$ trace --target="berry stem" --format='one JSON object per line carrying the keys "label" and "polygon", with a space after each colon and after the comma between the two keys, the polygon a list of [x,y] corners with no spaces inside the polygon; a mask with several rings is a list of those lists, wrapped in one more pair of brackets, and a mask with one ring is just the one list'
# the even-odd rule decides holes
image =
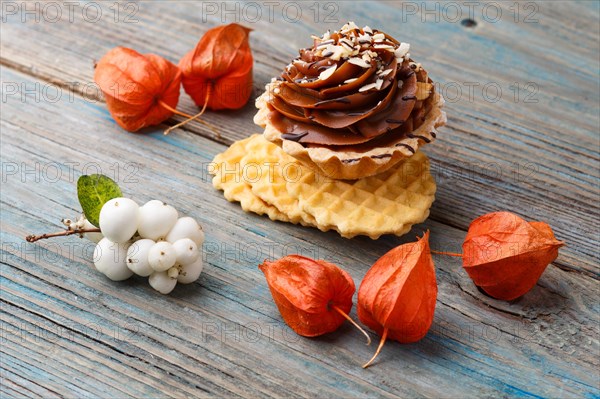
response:
{"label": "berry stem", "polygon": [[89,228],[87,229],[80,229],[66,230],[58,232],[52,233],[47,233],[40,235],[29,235],[25,237],[26,241],[32,243],[42,239],[47,239],[55,237],[63,236],[67,236],[75,234],[92,233],[97,233],[102,231],[98,228]]}
{"label": "berry stem", "polygon": [[388,332],[388,327],[384,327],[383,334],[382,334],[380,342],[376,351],[372,358],[366,363],[361,368],[365,368],[369,367],[379,354],[386,340]]}
{"label": "berry stem", "polygon": [[351,317],[338,307],[334,305],[331,307],[336,311],[352,324],[367,338],[367,346],[371,344],[371,339],[367,332],[354,321]]}
{"label": "berry stem", "polygon": [[452,252],[448,252],[431,250],[429,251],[433,254],[452,256],[455,257],[462,257],[463,255],[459,253]]}
{"label": "berry stem", "polygon": [[206,93],[205,101],[203,106],[200,112],[193,116],[187,115],[187,119],[165,130],[164,135],[167,135],[173,130],[188,123],[189,122],[198,118],[203,115],[205,111],[207,108],[210,98],[211,90],[211,86],[208,86]]}

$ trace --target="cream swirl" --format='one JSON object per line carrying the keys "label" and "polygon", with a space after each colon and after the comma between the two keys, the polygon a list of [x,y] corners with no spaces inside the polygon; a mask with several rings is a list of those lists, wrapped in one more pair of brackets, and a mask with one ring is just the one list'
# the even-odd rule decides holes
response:
{"label": "cream swirl", "polygon": [[299,56],[286,67],[280,78],[270,85],[268,121],[283,134],[281,138],[298,142],[305,146],[339,146],[358,151],[381,145],[402,135],[408,135],[422,123],[431,107],[434,87],[425,70],[409,57],[410,44],[399,42],[387,34],[365,27],[361,29],[351,22],[334,32],[327,32],[321,37],[313,36],[314,42],[311,48],[301,49]]}

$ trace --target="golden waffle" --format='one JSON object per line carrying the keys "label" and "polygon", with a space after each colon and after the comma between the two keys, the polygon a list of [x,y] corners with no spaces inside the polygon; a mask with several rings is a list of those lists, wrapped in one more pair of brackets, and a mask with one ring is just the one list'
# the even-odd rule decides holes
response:
{"label": "golden waffle", "polygon": [[240,161],[247,152],[246,146],[255,138],[261,135],[255,135],[245,139],[234,143],[225,151],[215,157],[210,169],[210,173],[214,175],[213,180],[213,186],[218,189],[224,191],[224,195],[227,200],[232,202],[236,201],[240,202],[241,206],[244,211],[256,213],[260,215],[267,214],[271,220],[277,220],[287,222],[291,220],[274,206],[268,204],[252,193],[252,189],[245,175],[246,172],[242,166]]}
{"label": "golden waffle", "polygon": [[287,191],[286,181],[290,179],[296,179],[304,172],[304,168],[292,157],[286,154],[276,145],[267,141],[260,135],[255,135],[246,147],[247,153],[240,162],[248,170],[256,170],[260,171],[249,178],[253,194],[269,204],[273,205],[281,212],[288,216],[293,223],[300,223],[307,225],[316,226],[316,222],[313,216],[302,211],[296,198],[290,196]]}
{"label": "golden waffle", "polygon": [[333,180],[317,173],[283,152],[281,148],[267,141],[260,135],[254,135],[246,139],[235,143],[227,150],[215,158],[213,185],[225,192],[225,197],[230,201],[239,201],[244,210],[268,215],[271,219],[316,226],[323,231],[333,229],[348,238],[363,234],[375,239],[384,234],[401,235],[409,231],[412,225],[424,221],[429,214],[429,209],[434,199],[435,183],[429,172],[429,161],[421,151],[382,174],[354,181]]}
{"label": "golden waffle", "polygon": [[402,235],[409,231],[414,224],[423,222],[429,216],[429,209],[434,200],[436,187],[435,182],[429,171],[429,160],[421,151],[383,173],[354,181],[347,181],[326,179],[307,168],[298,181],[287,180],[286,186],[290,195],[298,199],[300,207],[306,212],[314,216],[318,226],[335,226],[337,231],[344,237],[350,238],[359,235],[366,235],[375,240],[384,234]]}

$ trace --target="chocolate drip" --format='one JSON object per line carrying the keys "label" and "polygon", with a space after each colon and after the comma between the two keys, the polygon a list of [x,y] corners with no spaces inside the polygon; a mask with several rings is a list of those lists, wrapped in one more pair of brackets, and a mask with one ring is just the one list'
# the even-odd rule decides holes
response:
{"label": "chocolate drip", "polygon": [[[385,154],[373,155],[369,157],[373,159],[381,159],[390,158],[393,156],[390,154],[386,154],[388,153]],[[347,164],[350,163],[358,162],[364,158],[352,158],[350,159],[345,159],[341,160],[342,162]]]}
{"label": "chocolate drip", "polygon": [[391,158],[392,155],[387,153],[386,153],[384,154],[370,156],[372,157],[370,158],[377,159]]}
{"label": "chocolate drip", "polygon": [[407,134],[408,135],[406,136],[410,138],[415,138],[420,139],[426,142],[426,143],[430,143],[432,141],[429,138],[421,135],[415,135],[411,133]]}
{"label": "chocolate drip", "polygon": [[411,146],[407,144],[403,143],[398,143],[394,146],[399,147],[401,146],[407,148],[408,150],[414,154],[416,152],[415,149]]}
{"label": "chocolate drip", "polygon": [[298,142],[304,137],[310,133],[307,130],[306,132],[300,133],[293,133],[295,134],[289,133],[285,133],[281,136],[283,139],[293,141]]}

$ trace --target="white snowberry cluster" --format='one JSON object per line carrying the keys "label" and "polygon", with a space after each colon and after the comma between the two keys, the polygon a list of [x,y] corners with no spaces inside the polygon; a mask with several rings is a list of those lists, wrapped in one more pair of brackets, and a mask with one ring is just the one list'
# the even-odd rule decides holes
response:
{"label": "white snowberry cluster", "polygon": [[203,264],[200,249],[204,241],[204,233],[200,225],[191,217],[178,217],[177,209],[158,200],[152,200],[141,206],[129,198],[115,198],[105,203],[100,212],[99,221],[102,238],[87,236],[97,243],[94,253],[94,262],[96,269],[112,280],[117,281],[125,280],[135,274],[149,278],[149,284],[156,290],[163,294],[168,294],[174,289],[177,283],[188,284],[197,280],[203,269]]}

